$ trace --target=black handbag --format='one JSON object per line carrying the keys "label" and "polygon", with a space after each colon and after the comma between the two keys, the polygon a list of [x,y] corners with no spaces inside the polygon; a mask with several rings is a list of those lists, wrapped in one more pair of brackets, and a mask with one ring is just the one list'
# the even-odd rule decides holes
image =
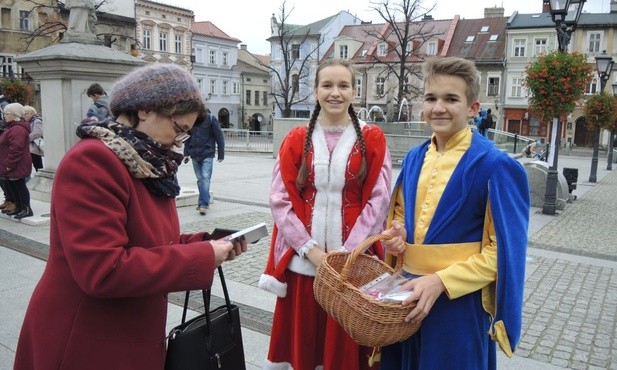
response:
{"label": "black handbag", "polygon": [[212,369],[245,370],[245,363],[241,331],[241,327],[238,307],[230,302],[222,268],[219,265],[218,270],[226,304],[210,311],[211,290],[202,290],[205,313],[185,322],[188,306],[189,290],[186,294],[182,317],[182,323],[170,331],[168,338],[165,370],[205,370]]}

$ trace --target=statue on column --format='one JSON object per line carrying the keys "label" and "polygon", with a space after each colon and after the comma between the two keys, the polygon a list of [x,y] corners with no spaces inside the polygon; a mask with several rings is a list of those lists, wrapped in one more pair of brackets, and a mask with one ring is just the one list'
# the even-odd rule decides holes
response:
{"label": "statue on column", "polygon": [[61,42],[72,42],[94,44],[101,44],[101,41],[96,38],[95,24],[97,20],[94,7],[94,0],[66,0],[66,6],[70,9],[67,30]]}

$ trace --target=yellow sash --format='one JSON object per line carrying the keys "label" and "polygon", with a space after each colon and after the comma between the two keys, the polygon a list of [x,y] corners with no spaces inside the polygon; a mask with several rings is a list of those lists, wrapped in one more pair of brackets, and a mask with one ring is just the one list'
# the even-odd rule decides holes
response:
{"label": "yellow sash", "polygon": [[403,269],[410,273],[418,275],[428,275],[444,269],[457,262],[465,261],[471,256],[481,252],[481,242],[471,242],[469,243],[433,244],[407,244],[403,257],[404,258]]}

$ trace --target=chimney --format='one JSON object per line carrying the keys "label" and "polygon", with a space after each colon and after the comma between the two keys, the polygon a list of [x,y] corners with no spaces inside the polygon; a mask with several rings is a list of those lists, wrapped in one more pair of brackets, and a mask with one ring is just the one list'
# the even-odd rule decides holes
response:
{"label": "chimney", "polygon": [[548,0],[543,0],[542,11],[542,13],[550,13],[550,1]]}
{"label": "chimney", "polygon": [[491,8],[485,8],[484,11],[484,18],[500,18],[504,17],[504,15],[505,11],[503,7],[499,7],[495,6]]}
{"label": "chimney", "polygon": [[247,45],[245,44],[240,44],[240,48],[241,50],[245,50],[246,52],[247,48]]}
{"label": "chimney", "polygon": [[432,15],[428,14],[425,14],[422,20],[425,21],[429,20],[433,20],[433,19]]}

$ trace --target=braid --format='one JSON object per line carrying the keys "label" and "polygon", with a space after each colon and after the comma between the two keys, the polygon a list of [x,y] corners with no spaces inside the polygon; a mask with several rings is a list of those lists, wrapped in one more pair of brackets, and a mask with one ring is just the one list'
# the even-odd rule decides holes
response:
{"label": "braid", "polygon": [[301,190],[303,189],[306,183],[308,176],[308,172],[307,157],[310,149],[311,143],[312,134],[318,117],[321,109],[320,104],[317,102],[310,119],[305,139],[303,151],[303,156],[296,180],[296,186]]}
{"label": "braid", "polygon": [[351,104],[348,109],[348,112],[350,116],[357,135],[360,148],[362,156],[361,166],[359,171],[357,175],[360,180],[364,180],[366,176],[367,169],[366,158],[366,146],[364,138],[362,134],[362,130],[356,113]]}

